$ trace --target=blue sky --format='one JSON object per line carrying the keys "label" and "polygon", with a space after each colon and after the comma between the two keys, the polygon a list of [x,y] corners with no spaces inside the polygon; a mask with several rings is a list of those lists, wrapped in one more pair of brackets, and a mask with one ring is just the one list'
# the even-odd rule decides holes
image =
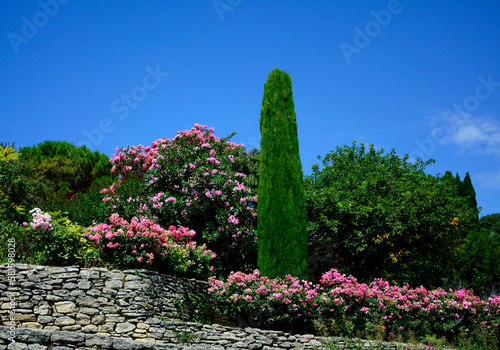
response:
{"label": "blue sky", "polygon": [[500,22],[498,18],[500,3],[493,1],[376,0],[372,1],[273,1],[225,0],[175,1],[89,1],[68,0],[10,1],[0,3],[1,141],[15,141],[18,147],[28,146],[48,140],[64,140],[112,155],[116,146],[148,144],[161,137],[174,137],[177,131],[190,129],[195,122],[214,127],[216,135],[222,138],[236,130],[237,134],[232,140],[251,149],[260,145],[259,122],[264,83],[273,68],[287,71],[291,75],[299,135],[299,144],[304,173],[309,174],[318,156],[355,140],[404,155],[437,160],[426,170],[433,175],[449,170],[463,177],[469,171],[483,215],[500,212]]}

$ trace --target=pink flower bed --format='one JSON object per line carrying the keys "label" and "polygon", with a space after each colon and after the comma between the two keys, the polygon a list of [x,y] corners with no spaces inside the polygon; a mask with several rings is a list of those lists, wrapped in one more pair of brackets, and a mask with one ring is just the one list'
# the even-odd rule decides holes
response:
{"label": "pink flower bed", "polygon": [[319,284],[299,280],[289,275],[284,279],[270,279],[261,275],[257,269],[252,274],[232,273],[225,282],[214,277],[209,278],[210,290],[218,311],[238,316],[239,321],[254,326],[300,331],[314,331],[321,328],[332,335],[347,336],[374,336],[379,333],[389,340],[399,339],[404,341],[411,334],[417,337],[433,336],[454,339],[461,334],[470,334],[482,330],[498,335],[500,319],[500,295],[483,300],[466,289],[446,291],[442,289],[428,290],[423,287],[416,288],[393,286],[387,281],[377,279],[369,284],[360,283],[352,276],[347,276],[333,269],[323,275]]}

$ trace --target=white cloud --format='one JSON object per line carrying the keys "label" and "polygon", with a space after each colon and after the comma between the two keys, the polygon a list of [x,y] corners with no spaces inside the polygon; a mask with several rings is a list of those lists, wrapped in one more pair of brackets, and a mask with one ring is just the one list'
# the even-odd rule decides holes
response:
{"label": "white cloud", "polygon": [[500,191],[500,169],[496,172],[492,172],[480,174],[475,174],[474,177],[479,182],[482,187],[494,189],[499,189]]}
{"label": "white cloud", "polygon": [[477,117],[470,115],[464,118],[457,115],[453,115],[443,114],[434,120],[433,125],[434,126],[433,133],[439,133],[443,134],[440,141],[442,143],[449,144],[453,144],[459,147],[461,151],[474,154],[487,154],[500,156],[500,121],[496,120],[491,117]]}
{"label": "white cloud", "polygon": [[459,144],[470,143],[474,143],[475,141],[484,140],[484,134],[476,126],[470,125],[466,125],[468,126],[463,126],[459,128],[453,136],[452,136],[454,141]]}

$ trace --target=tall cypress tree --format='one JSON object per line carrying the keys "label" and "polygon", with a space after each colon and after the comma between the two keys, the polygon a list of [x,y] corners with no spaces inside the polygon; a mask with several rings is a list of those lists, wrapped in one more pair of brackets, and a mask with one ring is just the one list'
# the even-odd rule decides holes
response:
{"label": "tall cypress tree", "polygon": [[258,209],[258,267],[262,274],[270,278],[283,277],[289,274],[296,277],[305,278],[307,246],[306,211],[302,169],[299,152],[296,117],[294,110],[291,79],[288,73],[274,69],[269,75],[264,87],[264,92],[260,119],[261,143],[260,164],[259,168]]}
{"label": "tall cypress tree", "polygon": [[462,186],[462,196],[467,197],[469,200],[470,206],[476,211],[477,215],[475,222],[475,223],[479,229],[479,210],[477,207],[476,193],[474,188],[470,177],[469,172],[467,172],[464,178]]}
{"label": "tall cypress tree", "polygon": [[464,196],[468,196],[470,199],[472,207],[476,208],[477,206],[476,193],[471,181],[471,180],[470,176],[468,171],[464,177],[462,190]]}
{"label": "tall cypress tree", "polygon": [[458,190],[458,194],[459,196],[463,196],[463,184],[458,173],[456,173],[455,180],[455,181],[457,185]]}
{"label": "tall cypress tree", "polygon": [[467,199],[470,207],[476,211],[477,215],[476,219],[474,220],[477,227],[479,227],[479,210],[477,207],[476,193],[474,188],[468,171],[463,180],[464,181],[460,180],[458,172],[455,177],[455,181],[458,187],[458,195]]}

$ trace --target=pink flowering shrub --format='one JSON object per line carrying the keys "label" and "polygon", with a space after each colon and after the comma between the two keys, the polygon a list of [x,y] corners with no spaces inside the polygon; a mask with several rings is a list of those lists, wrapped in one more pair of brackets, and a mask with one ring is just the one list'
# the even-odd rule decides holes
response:
{"label": "pink flowering shrub", "polygon": [[316,332],[320,329],[333,336],[357,336],[368,338],[380,334],[387,340],[406,340],[413,335],[422,341],[427,336],[444,337],[451,342],[466,334],[471,339],[480,332],[486,332],[492,337],[499,337],[500,309],[500,295],[483,301],[468,290],[446,291],[442,289],[428,290],[423,287],[415,288],[392,286],[386,281],[377,279],[369,284],[359,283],[354,277],[344,275],[333,269],[323,275],[319,284],[299,280],[289,275],[285,279],[261,277],[257,269],[252,274],[232,273],[226,281],[219,280],[214,277],[209,278],[209,292],[212,296],[217,310],[237,317],[242,325],[299,332]]}
{"label": "pink flowering shrub", "polygon": [[222,271],[230,265],[234,268],[247,270],[256,265],[256,217],[257,185],[256,176],[251,173],[247,165],[248,153],[243,145],[221,140],[213,134],[213,128],[196,124],[191,130],[181,131],[172,139],[164,138],[153,142],[151,146],[133,146],[115,149],[119,152],[110,159],[113,164],[112,171],[120,174],[120,180],[102,191],[106,196],[103,200],[110,205],[111,211],[128,220],[135,216],[147,216],[165,227],[172,225],[188,227],[197,232],[199,241],[204,243],[218,255],[217,263],[218,271]]}
{"label": "pink flowering shrub", "polygon": [[54,212],[46,213],[37,207],[29,211],[32,215],[32,220],[29,224],[25,221],[22,225],[22,236],[27,237],[19,241],[26,240],[27,248],[31,251],[24,255],[24,259],[28,263],[63,266],[88,262],[91,260],[95,252],[83,235],[83,228],[79,225],[72,222],[60,212]]}
{"label": "pink flowering shrub", "polygon": [[161,272],[170,273],[180,276],[189,276],[203,278],[207,276],[210,270],[210,263],[216,254],[207,249],[205,244],[198,246],[193,239],[195,232],[185,227],[170,226],[168,230],[163,228],[153,220],[146,217],[135,217],[129,222],[115,213],[110,216],[110,224],[101,223],[87,229],[86,237],[95,243],[102,253],[105,260],[116,267],[127,269],[132,268],[154,268]]}
{"label": "pink flowering shrub", "polygon": [[50,222],[51,222],[51,215],[47,213],[43,213],[41,209],[39,208],[35,208],[29,211],[32,215],[32,221],[31,226],[33,230],[40,229],[48,231],[53,231],[53,228]]}

